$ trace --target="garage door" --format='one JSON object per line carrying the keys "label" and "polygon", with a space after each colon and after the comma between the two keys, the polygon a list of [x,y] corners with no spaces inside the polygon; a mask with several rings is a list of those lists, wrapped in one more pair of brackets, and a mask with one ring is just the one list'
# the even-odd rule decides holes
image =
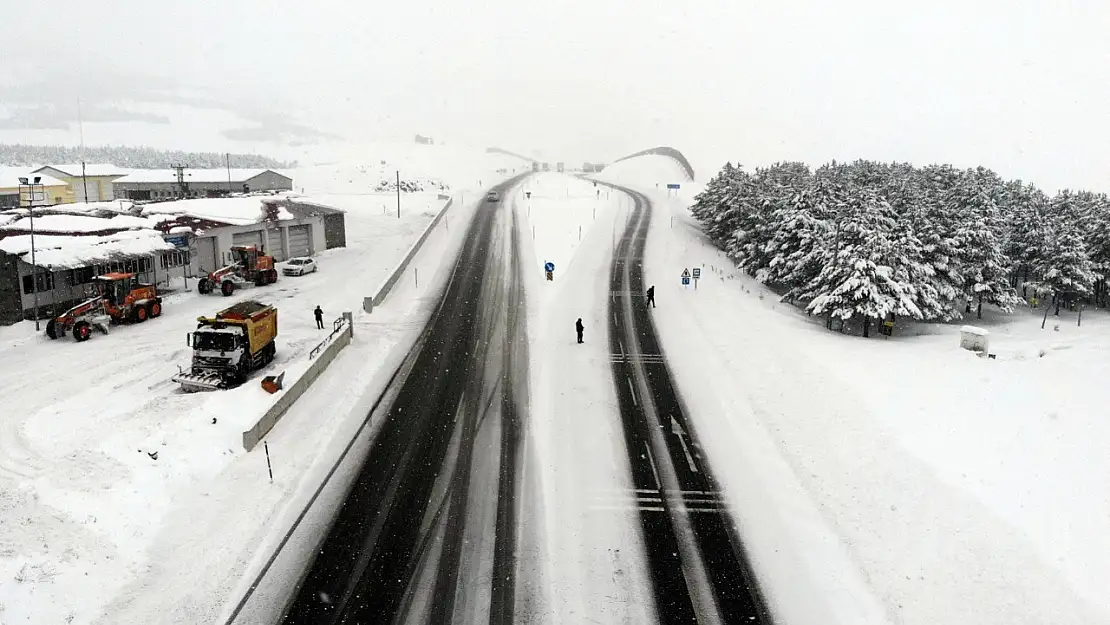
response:
{"label": "garage door", "polygon": [[261,249],[263,242],[263,236],[262,231],[253,231],[249,232],[234,233],[232,237],[232,245],[236,246],[243,245],[253,245],[257,246]]}
{"label": "garage door", "polygon": [[311,225],[290,226],[288,230],[289,240],[289,248],[291,257],[304,256],[310,256],[312,252],[311,245]]}
{"label": "garage door", "polygon": [[197,267],[200,272],[206,274],[218,269],[221,265],[216,250],[216,237],[205,237],[196,239],[196,257]]}
{"label": "garage door", "polygon": [[267,242],[266,249],[266,253],[272,255],[276,262],[282,262],[287,260],[282,243],[282,230],[279,228],[271,228],[266,231]]}

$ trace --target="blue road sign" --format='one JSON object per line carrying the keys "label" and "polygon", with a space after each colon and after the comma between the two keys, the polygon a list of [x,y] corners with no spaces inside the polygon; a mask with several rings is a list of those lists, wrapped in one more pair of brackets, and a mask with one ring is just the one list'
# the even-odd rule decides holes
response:
{"label": "blue road sign", "polygon": [[687,286],[690,284],[690,278],[686,277],[681,277],[682,285]]}
{"label": "blue road sign", "polygon": [[680,188],[680,184],[674,183],[669,183],[667,186],[668,189],[678,189]]}
{"label": "blue road sign", "polygon": [[544,266],[545,271],[548,272],[552,272],[556,269],[554,263],[548,262],[546,262]]}
{"label": "blue road sign", "polygon": [[183,248],[188,247],[188,240],[187,236],[183,235],[176,236],[167,236],[163,239],[168,243],[178,248]]}

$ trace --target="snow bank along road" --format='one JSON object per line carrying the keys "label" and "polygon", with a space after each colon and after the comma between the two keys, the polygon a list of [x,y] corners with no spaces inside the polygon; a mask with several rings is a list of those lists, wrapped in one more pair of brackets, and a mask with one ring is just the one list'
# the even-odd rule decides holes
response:
{"label": "snow bank along road", "polygon": [[[519,463],[520,407],[526,405],[527,359],[520,274],[521,266],[514,213],[490,202],[477,211],[439,305],[401,369],[402,373],[383,395],[395,394],[380,431],[370,447],[367,460],[283,618],[286,623],[511,623],[514,610],[517,471]],[[495,187],[506,198],[518,178]]]}
{"label": "snow bank along road", "polygon": [[651,217],[651,205],[646,197],[627,189],[617,188],[634,198],[635,206],[614,255],[610,274],[609,337],[613,377],[617,391],[622,423],[659,621],[663,623],[770,623],[754,575],[689,421],[685,417],[660,347],[644,293],[643,254]]}

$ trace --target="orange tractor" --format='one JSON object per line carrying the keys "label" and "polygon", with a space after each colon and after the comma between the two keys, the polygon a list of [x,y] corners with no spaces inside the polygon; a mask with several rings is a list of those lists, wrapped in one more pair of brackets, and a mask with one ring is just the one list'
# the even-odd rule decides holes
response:
{"label": "orange tractor", "polygon": [[96,294],[47,323],[46,334],[53,340],[70,333],[79,342],[87,340],[91,337],[91,331],[94,326],[107,334],[109,323],[142,322],[149,318],[161,316],[162,301],[153,285],[140,283],[134,273],[108,273],[94,278]]}
{"label": "orange tractor", "polygon": [[231,296],[235,289],[253,285],[260,286],[275,283],[278,275],[274,265],[273,257],[262,253],[255,244],[245,246],[231,246],[231,252],[234,262],[201,278],[198,283],[198,293],[207,294],[217,289],[225,296]]}

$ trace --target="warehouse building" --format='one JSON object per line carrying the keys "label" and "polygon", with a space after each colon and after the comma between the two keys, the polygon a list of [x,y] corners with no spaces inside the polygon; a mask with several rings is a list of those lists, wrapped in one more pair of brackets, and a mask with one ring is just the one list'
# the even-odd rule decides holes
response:
{"label": "warehouse building", "polygon": [[293,182],[290,177],[270,169],[184,169],[179,179],[177,170],[136,170],[118,179],[113,184],[118,197],[134,200],[163,200],[185,198],[223,197],[236,193],[283,191],[293,190]]}
{"label": "warehouse building", "polygon": [[[21,206],[20,196],[21,186],[20,178],[32,181],[38,176],[34,191],[35,195],[43,198],[45,204],[56,204],[71,203],[75,200],[73,192],[66,182],[47,175],[33,173],[25,168],[0,166],[0,210]],[[30,193],[30,188],[22,187],[25,195]]]}
{"label": "warehouse building", "polygon": [[54,214],[35,216],[35,232],[33,253],[28,217],[19,215],[0,224],[0,324],[10,324],[22,319],[34,319],[36,295],[40,319],[55,316],[94,295],[94,276],[117,271],[136,273],[142,281],[153,283],[166,282],[171,272],[180,277],[189,261],[187,251],[178,250],[144,219],[123,215],[99,217],[88,214]]}
{"label": "warehouse building", "polygon": [[127,172],[121,168],[111,164],[95,163],[87,163],[83,166],[78,163],[72,164],[45,166],[35,169],[32,173],[51,177],[65,182],[71,190],[73,199],[68,201],[85,202],[110,201],[116,198],[113,186],[115,181],[124,176]]}
{"label": "warehouse building", "polygon": [[296,256],[312,256],[327,249],[345,247],[345,215],[341,210],[297,198],[283,198],[249,196],[245,197],[199,199],[150,204],[143,207],[143,216],[149,218],[160,216],[165,219],[156,226],[173,244],[189,251],[191,272],[199,277],[227,264],[230,258],[230,247],[241,245],[256,245],[280,262]]}

